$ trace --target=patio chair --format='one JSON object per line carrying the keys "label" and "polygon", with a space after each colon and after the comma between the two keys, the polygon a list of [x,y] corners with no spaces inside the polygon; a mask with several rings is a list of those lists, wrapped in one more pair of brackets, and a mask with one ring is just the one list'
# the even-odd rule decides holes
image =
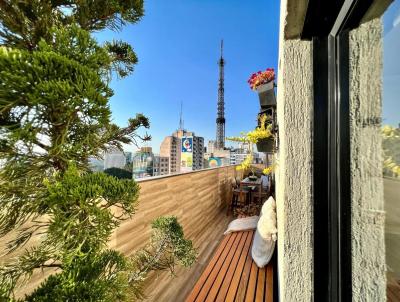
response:
{"label": "patio chair", "polygon": [[255,203],[260,204],[270,196],[270,191],[268,187],[268,190],[264,191],[264,190],[260,192],[258,191],[252,191],[251,194],[251,198],[250,196],[251,203]]}

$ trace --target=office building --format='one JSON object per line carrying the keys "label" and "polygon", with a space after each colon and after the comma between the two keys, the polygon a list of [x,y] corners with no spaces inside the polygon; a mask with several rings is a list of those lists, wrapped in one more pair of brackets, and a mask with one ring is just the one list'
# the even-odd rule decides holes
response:
{"label": "office building", "polygon": [[132,171],[133,177],[134,179],[141,178],[149,177],[153,176],[154,160],[154,155],[152,152],[152,148],[150,147],[143,147],[138,151],[136,152],[133,158],[132,167]]}
{"label": "office building", "polygon": [[153,172],[153,176],[157,176],[168,175],[169,173],[169,157],[164,157],[159,155],[155,155],[154,158]]}
{"label": "office building", "polygon": [[129,154],[129,152],[124,152],[118,149],[112,149],[105,153],[104,158],[104,170],[111,168],[117,168],[124,169],[127,163],[127,158],[126,153]]}
{"label": "office building", "polygon": [[203,156],[204,154],[204,138],[196,136],[194,132],[183,130],[185,129],[179,129],[170,136],[166,137],[161,144],[160,149],[160,157],[169,157],[169,174],[173,174],[181,172],[185,172],[202,169],[204,168]]}

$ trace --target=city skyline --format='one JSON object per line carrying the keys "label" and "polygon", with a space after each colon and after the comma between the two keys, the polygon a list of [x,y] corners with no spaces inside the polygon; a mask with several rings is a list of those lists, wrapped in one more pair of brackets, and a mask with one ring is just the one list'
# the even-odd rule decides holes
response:
{"label": "city skyline", "polygon": [[[113,79],[111,85],[115,93],[110,102],[114,121],[119,125],[124,126],[128,118],[139,112],[149,117],[151,125],[149,132],[152,136],[152,141],[142,145],[150,146],[157,152],[163,138],[178,129],[180,105],[183,101],[183,115],[186,129],[193,131],[207,140],[215,140],[218,91],[218,60],[220,56],[220,41],[224,38],[224,56],[226,60],[225,77],[225,100],[226,136],[234,136],[243,131],[253,130],[255,123],[255,117],[258,111],[258,98],[255,92],[251,91],[246,81],[253,72],[271,67],[277,68],[279,4],[265,1],[256,1],[250,6],[237,1],[222,0],[218,2],[189,0],[189,1],[173,1],[167,4],[160,1],[145,2],[146,15],[139,24],[127,27],[119,33],[105,31],[96,35],[100,42],[107,39],[125,39],[135,48],[139,61],[132,75],[122,80]],[[136,151],[136,146],[124,147],[128,151]]]}

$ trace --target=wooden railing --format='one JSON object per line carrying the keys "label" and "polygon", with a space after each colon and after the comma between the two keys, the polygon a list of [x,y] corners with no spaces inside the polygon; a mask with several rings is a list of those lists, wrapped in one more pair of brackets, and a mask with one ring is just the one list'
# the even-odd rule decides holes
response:
{"label": "wooden railing", "polygon": [[[231,219],[226,213],[226,206],[229,200],[231,184],[231,178],[242,175],[235,170],[235,166],[222,167],[195,171],[187,173],[156,177],[137,181],[141,186],[138,209],[131,219],[125,221],[116,229],[109,242],[109,246],[129,255],[147,243],[150,237],[152,220],[160,216],[176,216],[183,227],[186,238],[192,240],[198,252],[198,261],[189,269],[177,269],[177,278],[172,278],[166,273],[151,276],[146,286],[146,293],[150,301],[181,301],[192,287],[221,239],[225,228]],[[34,273],[29,283],[22,286],[17,292],[17,297],[22,297],[38,286],[49,274],[53,273],[55,269],[45,269]],[[4,247],[5,243],[11,235],[0,239],[0,246]],[[37,241],[35,237],[29,245],[34,245]],[[7,261],[6,257],[2,257],[0,262]]]}
{"label": "wooden railing", "polygon": [[226,207],[229,201],[231,185],[230,179],[239,175],[234,166],[227,166],[218,168],[196,171],[188,173],[152,178],[138,181],[141,187],[138,210],[132,219],[124,222],[116,231],[110,241],[110,245],[128,255],[147,243],[151,232],[150,225],[152,220],[160,216],[167,216],[172,215],[177,216],[187,238],[191,239],[198,252],[198,258],[195,264],[189,269],[177,269],[175,278],[171,278],[167,272],[157,275],[153,274],[147,283],[145,292],[149,301],[182,301],[193,286],[222,237],[224,230],[232,217],[226,215]]}

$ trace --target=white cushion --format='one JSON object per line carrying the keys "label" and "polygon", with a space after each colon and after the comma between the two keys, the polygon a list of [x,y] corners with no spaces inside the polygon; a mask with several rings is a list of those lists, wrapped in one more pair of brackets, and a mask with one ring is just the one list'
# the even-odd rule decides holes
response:
{"label": "white cushion", "polygon": [[271,259],[271,258],[273,254],[276,242],[275,240],[266,240],[262,238],[258,230],[256,230],[253,241],[252,252],[252,257],[254,261],[259,268],[261,268],[267,265]]}
{"label": "white cushion", "polygon": [[253,216],[249,217],[239,218],[234,220],[229,224],[227,229],[224,233],[224,235],[226,235],[233,232],[250,230],[255,229],[256,229],[259,216]]}
{"label": "white cushion", "polygon": [[261,215],[257,223],[257,227],[253,241],[252,250],[252,257],[255,262],[257,266],[261,268],[268,264],[273,254],[277,238],[276,207],[275,201],[271,196],[264,204],[261,210]]}
{"label": "white cushion", "polygon": [[276,240],[277,229],[276,222],[276,214],[273,210],[267,214],[262,215],[258,221],[257,225],[257,229],[263,239],[270,240]]}
{"label": "white cushion", "polygon": [[261,211],[260,215],[262,215],[268,211],[270,209],[276,210],[276,203],[273,197],[271,195],[264,203],[261,209]]}

